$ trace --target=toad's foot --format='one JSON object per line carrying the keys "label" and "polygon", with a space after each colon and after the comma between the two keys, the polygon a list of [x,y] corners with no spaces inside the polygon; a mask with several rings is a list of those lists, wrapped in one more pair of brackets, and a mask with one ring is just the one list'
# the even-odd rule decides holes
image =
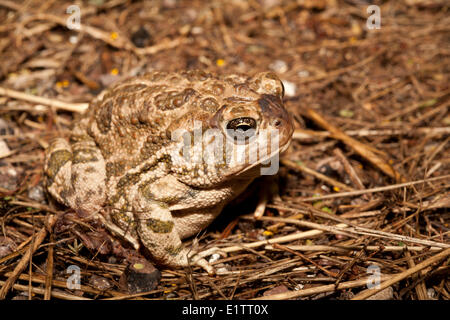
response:
{"label": "toad's foot", "polygon": [[221,250],[222,249],[215,247],[213,247],[202,251],[190,250],[188,254],[188,259],[190,263],[198,266],[202,268],[211,276],[216,274],[215,269],[205,258],[206,257],[216,253],[221,255],[223,257],[227,257],[226,253]]}

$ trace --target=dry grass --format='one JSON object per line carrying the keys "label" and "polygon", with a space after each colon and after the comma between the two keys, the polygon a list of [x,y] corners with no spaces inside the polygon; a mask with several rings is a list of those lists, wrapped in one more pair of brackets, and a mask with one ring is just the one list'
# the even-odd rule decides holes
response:
{"label": "dry grass", "polygon": [[[68,1],[0,1],[0,119],[0,297],[8,299],[262,299],[365,299],[374,294],[379,298],[417,300],[450,298],[450,286],[448,281],[450,184],[449,112],[450,22],[446,1],[373,1],[381,7],[381,30],[366,30],[367,15],[363,1],[184,1],[131,2],[126,0],[106,1],[85,1],[81,7],[82,30],[68,30],[66,26]],[[218,73],[253,73],[269,69],[278,73],[287,86],[286,106],[296,119],[294,141],[282,160],[278,180],[269,181],[279,194],[271,199],[255,196],[225,212],[200,238],[200,247],[222,247],[228,256],[213,262],[221,274],[211,278],[198,268],[186,270],[161,270],[162,279],[154,291],[135,294],[124,292],[118,282],[128,261],[81,246],[79,234],[95,231],[96,226],[74,216],[69,209],[56,206],[43,192],[43,151],[52,137],[67,134],[74,113],[81,112],[101,89],[122,78],[152,70],[176,71],[195,67]],[[71,264],[81,267],[81,286],[79,290],[66,289],[67,269]],[[376,290],[366,290],[369,266],[380,267],[381,287]],[[259,200],[258,212],[265,214],[258,220],[252,215]],[[104,279],[110,286],[101,287],[97,279]]]}

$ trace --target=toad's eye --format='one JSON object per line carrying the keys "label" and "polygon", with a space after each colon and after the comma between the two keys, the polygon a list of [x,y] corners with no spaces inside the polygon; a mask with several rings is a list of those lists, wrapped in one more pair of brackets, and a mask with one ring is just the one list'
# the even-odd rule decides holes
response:
{"label": "toad's eye", "polygon": [[256,120],[252,118],[248,117],[240,117],[242,118],[237,118],[232,120],[228,122],[227,127],[227,129],[236,130],[247,131],[251,129],[256,129]]}
{"label": "toad's eye", "polygon": [[235,137],[239,140],[244,140],[249,138],[255,134],[255,132],[257,125],[256,120],[252,118],[248,117],[242,117],[240,118],[235,118],[228,122],[227,127],[227,131],[230,136],[234,138]]}

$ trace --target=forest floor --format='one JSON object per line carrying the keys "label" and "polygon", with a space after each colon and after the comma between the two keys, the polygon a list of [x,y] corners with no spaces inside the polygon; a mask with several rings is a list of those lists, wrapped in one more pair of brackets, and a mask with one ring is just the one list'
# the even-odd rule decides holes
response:
{"label": "forest floor", "polygon": [[[0,298],[13,299],[307,299],[344,299],[449,300],[448,268],[450,251],[450,116],[449,112],[450,20],[448,1],[434,0],[372,1],[379,6],[380,24],[376,29],[375,11],[367,12],[368,2],[355,0],[287,1],[276,0],[238,1],[163,0],[159,1],[100,0],[78,1],[74,8],[72,1],[0,1],[0,157]],[[208,258],[219,272],[213,278],[197,267],[181,270],[160,269],[161,278],[143,292],[129,291],[129,261],[89,247],[86,234],[95,239],[96,233],[88,223],[74,217],[71,209],[55,205],[44,189],[43,168],[44,151],[52,137],[67,135],[74,116],[86,108],[88,102],[103,89],[120,79],[154,70],[179,71],[186,69],[199,69],[218,74],[235,73],[250,74],[270,70],[278,74],[285,86],[285,105],[296,121],[292,144],[282,156],[278,177],[268,182],[275,195],[270,199],[257,192],[244,202],[226,210],[198,239],[199,248],[220,247],[228,256]],[[68,289],[69,270],[80,270],[80,287]],[[82,29],[77,29],[77,13]],[[255,211],[264,215],[255,218]]]}

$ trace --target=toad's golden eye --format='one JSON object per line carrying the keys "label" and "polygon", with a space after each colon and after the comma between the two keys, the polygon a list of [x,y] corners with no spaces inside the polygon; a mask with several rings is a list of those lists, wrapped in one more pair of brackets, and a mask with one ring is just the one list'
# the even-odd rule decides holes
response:
{"label": "toad's golden eye", "polygon": [[256,129],[256,120],[252,118],[248,117],[243,117],[239,118],[233,119],[227,123],[227,129],[236,130],[247,131],[251,129]]}
{"label": "toad's golden eye", "polygon": [[227,131],[229,135],[233,138],[237,138],[239,140],[246,140],[254,135],[257,125],[256,120],[252,118],[248,117],[239,117],[241,118],[236,118],[229,121],[227,125]]}

